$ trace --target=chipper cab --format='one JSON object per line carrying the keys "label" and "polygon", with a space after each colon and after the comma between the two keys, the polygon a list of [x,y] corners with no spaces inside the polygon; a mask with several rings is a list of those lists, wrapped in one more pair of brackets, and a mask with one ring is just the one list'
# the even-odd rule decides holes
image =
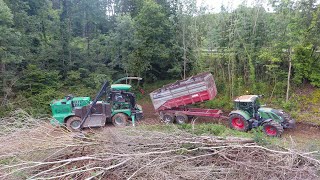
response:
{"label": "chipper cab", "polygon": [[271,109],[273,108],[261,107],[259,101],[260,95],[244,95],[239,97],[234,100],[235,109],[229,115],[229,124],[231,128],[241,131],[247,131],[258,126],[262,126],[264,133],[270,136],[280,136],[283,132],[285,128],[293,128],[295,125],[295,120],[291,118],[289,114],[286,113],[281,110]]}
{"label": "chipper cab", "polygon": [[[135,79],[141,80],[141,78],[131,77],[127,77],[121,79],[117,81],[109,87],[109,83],[105,82],[93,101],[91,101],[90,97],[74,97],[71,95],[66,96],[64,99],[57,100],[53,100],[50,105],[51,107],[53,118],[54,118],[50,123],[57,125],[65,125],[69,130],[74,131],[79,130],[85,127],[100,127],[105,126],[106,122],[112,122],[116,126],[126,126],[130,120],[134,126],[135,121],[141,119],[143,115],[142,109],[140,105],[136,104],[135,96],[130,90],[132,85],[126,84],[116,84],[122,80]],[[102,97],[106,97],[103,100]]]}

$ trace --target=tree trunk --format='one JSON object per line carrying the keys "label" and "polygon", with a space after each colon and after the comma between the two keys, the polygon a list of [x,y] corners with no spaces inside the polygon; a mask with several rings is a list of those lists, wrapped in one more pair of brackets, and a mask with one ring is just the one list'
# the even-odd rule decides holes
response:
{"label": "tree trunk", "polygon": [[86,27],[87,23],[86,25],[87,21],[86,23],[87,18],[87,14],[85,9],[84,14],[84,18],[83,19],[84,23],[83,21],[82,33],[82,37],[85,38],[86,36]]}
{"label": "tree trunk", "polygon": [[5,74],[6,69],[5,67],[5,63],[1,61],[0,62],[0,72],[2,79],[2,85],[3,83],[2,92],[0,94],[3,94],[3,98],[1,104],[1,106],[4,106],[6,103],[6,95],[5,97],[6,93],[7,85]]}
{"label": "tree trunk", "polygon": [[286,104],[288,102],[289,98],[290,84],[291,69],[292,65],[291,60],[291,50],[292,52],[291,48],[287,49],[289,50],[289,66],[288,73],[287,84],[286,99]]}
{"label": "tree trunk", "polygon": [[70,65],[72,65],[72,55],[70,46],[70,42],[72,34],[72,19],[70,7],[69,8],[67,11],[68,21],[68,57]]}
{"label": "tree trunk", "polygon": [[228,83],[230,87],[229,88],[230,97],[232,97],[232,90],[233,92],[231,80],[232,76],[231,71],[231,60],[229,57],[228,62]]}
{"label": "tree trunk", "polygon": [[183,47],[183,76],[184,80],[186,77],[186,65],[187,61],[186,52],[187,54],[186,49],[185,34],[185,27],[186,29],[185,25],[186,26],[184,22],[182,29]]}

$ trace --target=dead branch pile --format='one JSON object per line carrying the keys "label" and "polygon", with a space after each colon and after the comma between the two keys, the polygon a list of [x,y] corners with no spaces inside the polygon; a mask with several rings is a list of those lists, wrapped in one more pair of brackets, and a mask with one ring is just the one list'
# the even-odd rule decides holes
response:
{"label": "dead branch pile", "polygon": [[206,136],[195,136],[178,130],[170,133],[144,130],[138,127],[130,127],[122,129],[111,127],[92,130],[87,130],[85,134],[70,133],[60,128],[55,128],[47,124],[43,124],[36,128],[28,130],[18,131],[0,137],[0,179],[303,179],[319,179],[320,161],[314,158],[312,153],[303,153],[291,150],[273,150],[258,145],[247,139],[225,138]]}
{"label": "dead branch pile", "polygon": [[38,118],[37,119],[32,117],[32,116],[23,110],[21,109],[17,109],[10,114],[10,116],[6,117],[0,118],[0,127],[1,131],[0,132],[0,136],[6,135],[9,133],[15,132],[19,130],[29,129],[29,128],[38,126],[39,124],[45,121],[48,121],[49,118],[48,117]]}

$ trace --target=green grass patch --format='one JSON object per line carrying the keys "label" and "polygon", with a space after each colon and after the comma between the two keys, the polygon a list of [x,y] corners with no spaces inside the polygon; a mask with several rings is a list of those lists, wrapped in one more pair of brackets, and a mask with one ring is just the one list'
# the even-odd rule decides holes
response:
{"label": "green grass patch", "polygon": [[306,95],[294,95],[291,101],[293,101],[296,105],[296,107],[291,110],[291,114],[294,114],[295,117],[298,122],[303,122],[312,124],[316,125],[320,125],[319,115],[320,111],[320,89],[317,89]]}
{"label": "green grass patch", "polygon": [[230,137],[248,138],[252,139],[257,143],[260,145],[269,146],[267,145],[277,144],[281,144],[279,143],[278,142],[278,138],[272,138],[267,136],[263,133],[261,128],[257,128],[252,130],[248,132],[243,132],[231,129],[223,125],[219,124],[216,124],[208,123],[206,124],[195,124],[194,126],[191,124],[186,124],[178,125],[174,124],[164,125],[143,125],[138,127],[142,130],[149,131],[153,131],[165,133],[178,133],[179,131],[186,132],[196,135],[201,135],[218,136],[223,138]]}
{"label": "green grass patch", "polygon": [[179,129],[184,130],[193,134],[200,135],[209,135],[225,137],[232,136],[247,138],[252,138],[252,135],[249,133],[233,130],[223,125],[217,124],[208,123],[206,124],[197,124],[193,126],[192,124],[183,124],[178,126]]}

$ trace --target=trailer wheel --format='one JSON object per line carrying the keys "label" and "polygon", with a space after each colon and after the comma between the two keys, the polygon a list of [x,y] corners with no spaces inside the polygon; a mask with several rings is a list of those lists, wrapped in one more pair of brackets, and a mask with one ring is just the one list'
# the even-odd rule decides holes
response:
{"label": "trailer wheel", "polygon": [[112,118],[112,122],[114,126],[119,127],[125,127],[128,123],[128,116],[122,113],[119,113],[115,114]]}
{"label": "trailer wheel", "polygon": [[188,117],[184,114],[176,114],[175,122],[178,124],[184,124],[188,122]]}
{"label": "trailer wheel", "polygon": [[173,123],[174,119],[174,115],[172,114],[164,114],[163,116],[163,120],[166,124]]}
{"label": "trailer wheel", "polygon": [[69,131],[80,131],[81,118],[77,116],[73,116],[69,118],[68,118],[66,122],[66,126]]}

